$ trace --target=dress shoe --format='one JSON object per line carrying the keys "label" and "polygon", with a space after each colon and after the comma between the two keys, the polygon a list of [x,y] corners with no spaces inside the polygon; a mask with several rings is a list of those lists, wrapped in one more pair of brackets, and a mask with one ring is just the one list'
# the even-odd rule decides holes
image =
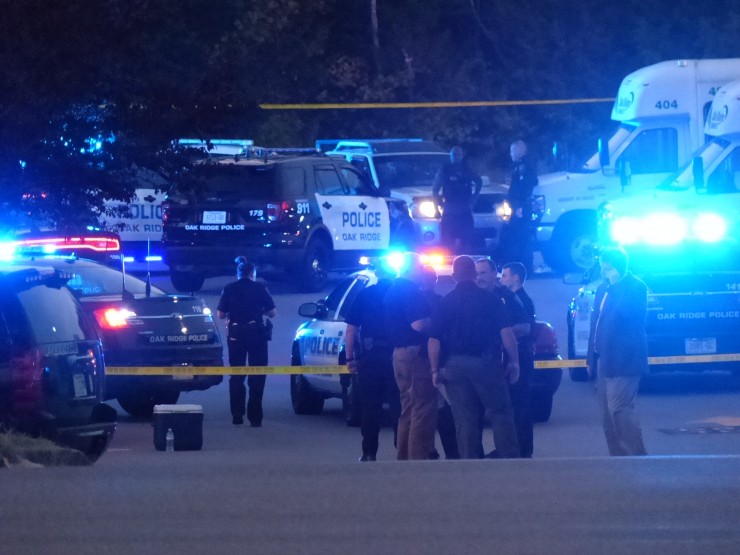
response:
{"label": "dress shoe", "polygon": [[375,462],[376,460],[376,456],[374,455],[364,455],[359,458],[360,463],[361,462]]}
{"label": "dress shoe", "polygon": [[254,421],[250,421],[250,426],[254,428],[262,427],[262,423],[260,422]]}
{"label": "dress shoe", "polygon": [[233,416],[232,421],[233,424],[236,425],[242,425],[244,422],[244,418],[241,416]]}

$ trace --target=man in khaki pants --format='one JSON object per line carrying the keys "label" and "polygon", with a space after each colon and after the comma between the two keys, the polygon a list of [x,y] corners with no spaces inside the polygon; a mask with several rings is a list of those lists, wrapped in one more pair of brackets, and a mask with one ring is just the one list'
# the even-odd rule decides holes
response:
{"label": "man in khaki pants", "polygon": [[433,384],[428,356],[422,347],[427,341],[426,332],[430,324],[431,308],[418,287],[424,269],[417,256],[410,255],[406,265],[385,296],[384,306],[390,339],[394,342],[393,367],[401,398],[401,412],[398,424],[397,460],[414,460],[427,459],[434,450],[437,419],[437,390]]}

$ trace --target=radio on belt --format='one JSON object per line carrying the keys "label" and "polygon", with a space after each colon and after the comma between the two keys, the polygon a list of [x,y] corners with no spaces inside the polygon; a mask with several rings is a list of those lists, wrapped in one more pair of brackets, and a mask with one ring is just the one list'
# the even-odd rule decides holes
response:
{"label": "radio on belt", "polygon": [[181,405],[155,405],[153,412],[153,424],[154,432],[153,437],[155,449],[159,451],[165,451],[167,430],[171,429],[174,436],[174,451],[201,450],[203,442],[202,430],[203,416],[202,405],[188,404]]}

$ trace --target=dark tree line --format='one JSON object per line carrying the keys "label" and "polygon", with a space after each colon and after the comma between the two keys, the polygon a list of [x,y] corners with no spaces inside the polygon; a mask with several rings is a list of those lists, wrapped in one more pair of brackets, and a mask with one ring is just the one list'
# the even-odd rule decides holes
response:
{"label": "dark tree line", "polygon": [[45,210],[53,221],[68,222],[102,207],[103,198],[128,198],[136,185],[131,169],[144,166],[169,175],[178,170],[178,158],[170,156],[169,143],[177,137],[253,138],[259,145],[310,146],[317,138],[417,136],[465,146],[481,170],[506,166],[507,143],[520,136],[529,140],[545,168],[552,142],[556,140],[572,163],[592,151],[595,137],[609,130],[610,104],[459,109],[268,111],[259,108],[260,103],[321,103],[525,100],[612,97],[625,73],[665,59],[738,56],[735,38],[740,27],[740,9],[733,0],[623,0],[619,2],[595,0],[314,0],[114,0],[49,2],[45,0],[3,0],[0,4],[0,202],[6,215]]}

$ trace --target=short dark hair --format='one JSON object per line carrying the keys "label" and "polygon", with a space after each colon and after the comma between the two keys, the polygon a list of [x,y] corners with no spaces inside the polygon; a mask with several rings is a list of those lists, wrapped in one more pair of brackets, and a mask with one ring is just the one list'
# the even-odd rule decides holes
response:
{"label": "short dark hair", "polygon": [[522,284],[524,283],[527,277],[526,269],[524,265],[518,262],[512,262],[504,265],[502,269],[509,269],[512,274],[518,276]]}
{"label": "short dark hair", "polygon": [[494,260],[489,257],[483,257],[485,258],[480,258],[474,261],[477,263],[486,263],[489,267],[492,272],[497,273],[498,273],[498,268]]}
{"label": "short dark hair", "polygon": [[477,274],[474,261],[470,256],[462,255],[455,258],[453,262],[453,278],[457,281],[475,281]]}
{"label": "short dark hair", "polygon": [[604,262],[609,264],[623,276],[627,273],[628,265],[628,256],[626,251],[620,247],[608,247],[601,251],[599,257],[601,262]]}
{"label": "short dark hair", "polygon": [[254,263],[248,262],[246,258],[242,256],[236,258],[237,267],[236,274],[239,279],[250,276],[255,272],[256,267]]}

